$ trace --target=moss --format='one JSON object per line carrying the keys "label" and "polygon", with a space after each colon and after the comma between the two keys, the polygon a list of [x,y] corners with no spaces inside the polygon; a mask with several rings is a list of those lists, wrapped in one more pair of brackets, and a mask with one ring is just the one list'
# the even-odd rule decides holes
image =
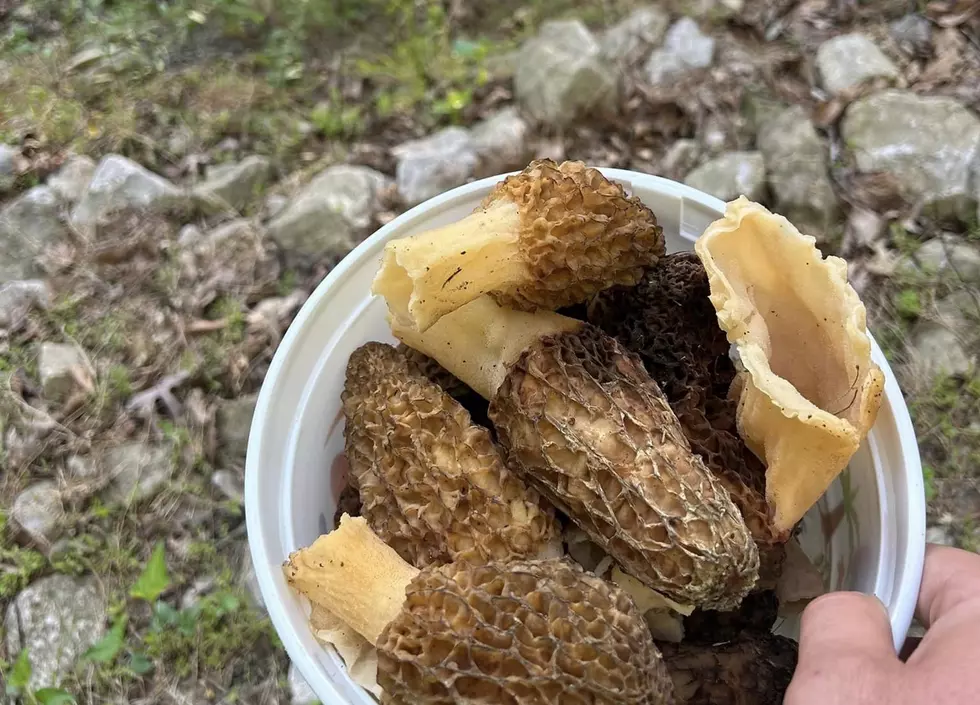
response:
{"label": "moss", "polygon": [[919,292],[915,289],[907,288],[900,291],[896,297],[895,305],[898,312],[903,318],[910,319],[918,318],[922,312],[922,305]]}
{"label": "moss", "polygon": [[0,541],[0,599],[10,599],[31,583],[32,579],[46,569],[47,562],[44,556],[36,550],[13,545],[7,537],[2,537]]}

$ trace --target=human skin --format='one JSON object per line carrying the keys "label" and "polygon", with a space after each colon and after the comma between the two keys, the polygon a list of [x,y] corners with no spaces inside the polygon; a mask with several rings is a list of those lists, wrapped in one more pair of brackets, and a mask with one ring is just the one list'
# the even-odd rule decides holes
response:
{"label": "human skin", "polygon": [[926,629],[926,635],[904,663],[895,652],[887,614],[878,598],[859,593],[847,592],[830,593],[815,600],[804,610],[801,626],[798,665],[784,700],[784,705],[960,705],[980,701],[980,576],[980,555],[954,548],[929,544],[926,551],[924,572],[915,616]]}

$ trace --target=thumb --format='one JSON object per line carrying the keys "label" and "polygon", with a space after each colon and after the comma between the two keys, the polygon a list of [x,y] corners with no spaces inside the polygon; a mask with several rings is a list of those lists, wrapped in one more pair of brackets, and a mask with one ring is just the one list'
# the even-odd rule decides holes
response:
{"label": "thumb", "polygon": [[885,607],[876,597],[856,592],[835,592],[821,596],[809,604],[803,612],[800,629],[799,656],[800,667],[815,664],[830,658],[859,656],[884,661],[898,661],[894,648],[890,621]]}

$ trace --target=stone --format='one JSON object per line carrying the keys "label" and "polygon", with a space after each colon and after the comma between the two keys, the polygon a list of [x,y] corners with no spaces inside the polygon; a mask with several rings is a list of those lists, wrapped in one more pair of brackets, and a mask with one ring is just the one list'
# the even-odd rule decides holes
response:
{"label": "stone", "polygon": [[73,72],[92,68],[100,62],[106,55],[106,51],[103,47],[95,46],[89,46],[78,51],[68,59],[64,67],[65,72]]}
{"label": "stone", "polygon": [[757,136],[766,126],[769,121],[777,117],[787,109],[787,105],[770,94],[762,91],[749,89],[743,95],[740,111],[746,122],[748,128],[752,134]]}
{"label": "stone", "polygon": [[33,670],[27,687],[31,691],[46,687],[57,687],[72,670],[80,656],[103,637],[105,632],[106,603],[93,579],[74,579],[66,575],[56,574],[37,581],[19,593],[7,608],[5,624],[7,654],[13,659],[25,648]]}
{"label": "stone", "polygon": [[652,52],[645,66],[645,73],[649,82],[653,85],[661,85],[677,79],[692,71],[705,68],[711,65],[714,55],[715,42],[713,38],[702,33],[696,21],[688,17],[684,17],[675,22],[666,33],[663,47]]}
{"label": "stone", "polygon": [[903,51],[911,55],[921,57],[928,57],[932,52],[932,24],[926,17],[916,14],[909,14],[890,23],[889,30],[893,39]]}
{"label": "stone", "polygon": [[7,328],[17,328],[32,309],[46,309],[50,306],[51,293],[47,284],[40,280],[18,280],[0,284],[0,329]]}
{"label": "stone", "polygon": [[16,162],[17,158],[20,154],[20,150],[14,146],[0,143],[0,193],[11,187],[16,177]]}
{"label": "stone", "polygon": [[978,321],[980,317],[980,304],[976,292],[962,286],[960,289],[941,299],[935,305],[935,321],[954,333],[963,344],[969,349],[977,345],[980,340],[980,325]]}
{"label": "stone", "polygon": [[913,328],[910,335],[910,346],[914,355],[910,363],[913,378],[931,380],[943,375],[959,376],[968,374],[973,368],[975,359],[965,348],[958,335],[943,324],[933,321],[921,320]]}
{"label": "stone", "polygon": [[211,480],[212,485],[216,488],[228,499],[239,504],[243,503],[244,495],[244,487],[243,482],[238,474],[228,470],[219,470],[213,473]]}
{"label": "stone", "polygon": [[39,373],[43,392],[46,399],[53,401],[64,401],[79,391],[90,392],[94,387],[95,372],[85,352],[75,345],[46,342],[41,344],[38,360]]}
{"label": "stone", "polygon": [[519,102],[533,119],[557,127],[566,126],[596,109],[616,103],[620,89],[620,78],[614,63],[603,58],[599,42],[580,20],[554,20],[545,23],[537,36],[523,45],[514,80],[515,94]]}
{"label": "stone", "polygon": [[652,47],[657,45],[663,37],[670,22],[669,14],[659,7],[652,5],[638,8],[625,18],[605,31],[600,40],[601,55],[610,61],[628,63],[632,63],[638,60]]}
{"label": "stone", "polygon": [[292,705],[317,705],[320,701],[312,689],[299,671],[295,664],[291,663],[288,672],[288,680],[290,695],[290,701]]}
{"label": "stone", "polygon": [[72,213],[72,223],[83,232],[91,233],[100,218],[114,211],[126,208],[153,209],[164,209],[180,202],[183,196],[183,191],[161,176],[120,155],[109,154],[99,162],[88,186]]}
{"label": "stone", "polygon": [[61,199],[69,203],[76,203],[82,196],[88,187],[96,169],[96,163],[90,158],[83,155],[76,155],[69,158],[56,173],[49,177],[47,185],[55,191]]}
{"label": "stone", "polygon": [[790,220],[806,234],[814,236],[820,245],[826,243],[840,214],[840,205],[829,178],[828,148],[813,126],[805,109],[801,106],[793,106],[771,119],[757,137],[758,147],[765,160],[768,183],[775,202],[775,209]]}
{"label": "stone", "polygon": [[472,131],[472,146],[479,160],[478,175],[488,176],[522,168],[530,161],[531,151],[528,138],[530,130],[529,124],[520,114],[516,107],[510,106],[494,114],[474,127]]}
{"label": "stone", "polygon": [[201,201],[219,210],[224,209],[242,210],[255,199],[261,189],[266,185],[272,174],[272,163],[264,156],[252,155],[236,163],[218,165],[207,169],[204,181],[194,187],[193,194]]}
{"label": "stone", "polygon": [[911,202],[920,203],[935,215],[969,222],[977,216],[977,187],[972,183],[971,168],[980,148],[980,120],[964,106],[950,98],[923,96],[900,90],[888,90],[857,100],[848,107],[841,124],[841,135],[860,172],[884,172],[892,176],[905,197]]}
{"label": "stone", "polygon": [[701,147],[697,140],[689,139],[679,139],[668,148],[661,161],[660,170],[666,177],[678,179],[691,170],[700,158]]}
{"label": "stone", "polygon": [[186,224],[180,230],[178,236],[178,243],[182,248],[192,247],[198,244],[202,241],[204,236],[200,227],[195,224]]}
{"label": "stone", "polygon": [[727,152],[692,171],[685,180],[686,184],[725,201],[731,201],[743,194],[752,201],[762,201],[766,185],[764,158],[760,152]]}
{"label": "stone", "polygon": [[342,257],[357,243],[357,231],[370,225],[374,216],[380,209],[379,196],[391,181],[382,174],[363,166],[337,165],[328,168],[316,176],[289,201],[273,218],[268,226],[268,234],[285,251],[287,264],[298,266],[323,257]]}
{"label": "stone", "polygon": [[216,421],[219,442],[221,446],[221,453],[227,462],[240,463],[245,459],[252,419],[258,395],[252,394],[222,403],[217,410]]}
{"label": "stone", "polygon": [[945,235],[927,241],[918,248],[915,254],[915,259],[921,269],[927,273],[934,274],[951,273],[966,284],[980,284],[980,251],[977,247],[954,235]]}
{"label": "stone", "polygon": [[851,33],[834,37],[823,42],[817,50],[816,61],[823,88],[832,95],[840,94],[859,85],[868,79],[883,78],[894,81],[899,75],[898,69],[867,36],[859,33]]}
{"label": "stone", "polygon": [[0,283],[12,280],[31,278],[43,273],[35,260],[47,247],[67,237],[68,229],[61,216],[62,204],[56,192],[48,186],[36,186],[12,201],[0,210]]}
{"label": "stone", "polygon": [[151,498],[160,491],[169,480],[173,472],[172,451],[170,447],[142,442],[129,442],[106,451],[103,461],[107,474],[112,478],[106,491],[107,498],[113,502],[126,504]]}
{"label": "stone", "polygon": [[948,546],[954,546],[955,542],[946,529],[940,526],[933,526],[926,529],[926,543]]}
{"label": "stone", "polygon": [[396,180],[398,190],[406,204],[413,206],[467,182],[475,174],[479,161],[471,134],[462,127],[448,127],[426,138],[403,143],[391,151],[397,159]]}
{"label": "stone", "polygon": [[65,514],[60,492],[56,483],[49,481],[43,481],[30,486],[17,495],[12,506],[11,517],[15,524],[35,543],[44,546],[57,539],[62,527]]}
{"label": "stone", "polygon": [[285,208],[289,201],[287,197],[281,194],[275,193],[277,194],[270,194],[265,201],[265,209],[267,217],[271,218],[277,215]]}

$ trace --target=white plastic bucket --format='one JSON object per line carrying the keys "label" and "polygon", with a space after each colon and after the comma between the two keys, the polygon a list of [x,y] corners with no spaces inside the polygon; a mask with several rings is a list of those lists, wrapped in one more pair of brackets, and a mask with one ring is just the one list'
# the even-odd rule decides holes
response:
{"label": "white plastic bucket", "polygon": [[[287,586],[281,567],[291,551],[309,544],[331,528],[337,497],[343,486],[343,417],[340,398],[348,356],[366,341],[396,342],[385,323],[385,302],[369,293],[385,242],[449,223],[467,216],[504,175],[466,184],[421,204],[392,221],[358,246],[324,279],[300,311],[278,349],[259,396],[252,423],[246,460],[245,499],[249,545],[260,589],[272,621],[290,657],[322,702],[371,704],[375,701],[349,679],[337,653],[316,641],[307,623],[308,605]],[[911,621],[920,584],[925,544],[925,504],[920,461],[915,434],[897,381],[876,343],[872,340],[873,357],[886,376],[884,400],[875,426],[847,469],[803,520],[802,547],[824,574],[828,589],[847,589],[876,594],[888,608],[896,649],[904,640]],[[601,169],[608,178],[620,182],[654,211],[666,235],[668,251],[687,250],[711,222],[724,215],[724,202],[682,184],[651,175],[616,169]],[[794,635],[797,624],[781,624],[779,632]]]}

